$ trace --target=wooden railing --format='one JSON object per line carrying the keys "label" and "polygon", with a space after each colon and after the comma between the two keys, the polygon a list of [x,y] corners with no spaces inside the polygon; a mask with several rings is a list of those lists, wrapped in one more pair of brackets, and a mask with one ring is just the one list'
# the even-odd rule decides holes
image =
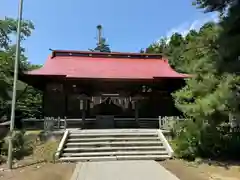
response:
{"label": "wooden railing", "polygon": [[[176,121],[179,121],[184,120],[178,117],[170,117],[148,118],[139,118],[137,123],[135,118],[122,118],[116,117],[118,118],[114,118],[115,129],[116,128],[154,128],[158,129],[159,128],[165,130],[169,130]],[[64,118],[53,118],[47,117],[49,118],[41,119],[25,119],[23,120],[23,124],[26,129],[42,129],[47,131],[51,131],[60,129],[73,128],[82,128],[83,124],[83,120],[80,118],[76,119]],[[93,129],[97,127],[95,127],[96,118],[87,118],[84,120],[85,128]]]}
{"label": "wooden railing", "polygon": [[181,118],[177,116],[159,116],[159,127],[160,129],[169,130],[173,128],[174,124],[182,121],[186,119],[182,118]]}
{"label": "wooden railing", "polygon": [[67,122],[65,117],[65,119],[57,118],[52,118],[46,117],[44,120],[44,130],[46,131],[51,130],[49,131],[56,129],[66,129],[67,127]]}

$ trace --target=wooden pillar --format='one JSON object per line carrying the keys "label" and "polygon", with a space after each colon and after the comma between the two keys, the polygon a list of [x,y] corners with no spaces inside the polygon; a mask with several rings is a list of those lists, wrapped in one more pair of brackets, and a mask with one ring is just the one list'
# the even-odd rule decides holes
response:
{"label": "wooden pillar", "polygon": [[139,126],[139,103],[137,99],[135,102],[135,120],[138,126]]}
{"label": "wooden pillar", "polygon": [[65,105],[64,109],[65,113],[64,111],[64,118],[63,116],[64,122],[63,120],[64,124],[64,129],[68,128],[67,127],[67,123],[68,111],[68,93],[66,84],[64,84],[64,99],[65,97],[64,104]]}
{"label": "wooden pillar", "polygon": [[65,103],[65,110],[64,117],[67,118],[68,114],[68,96],[67,89],[66,85],[64,85],[64,89]]}
{"label": "wooden pillar", "polygon": [[44,120],[45,117],[45,96],[46,92],[44,91],[46,91],[46,87],[45,87],[43,92],[42,95],[42,111],[41,115]]}
{"label": "wooden pillar", "polygon": [[85,124],[86,112],[86,99],[82,99],[80,100],[82,104],[82,128],[84,129],[85,128]]}

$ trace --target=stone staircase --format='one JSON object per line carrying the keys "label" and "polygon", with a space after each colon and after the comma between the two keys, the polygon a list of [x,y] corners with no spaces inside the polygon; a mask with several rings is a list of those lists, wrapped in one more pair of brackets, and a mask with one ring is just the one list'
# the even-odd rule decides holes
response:
{"label": "stone staircase", "polygon": [[56,154],[56,158],[61,161],[90,161],[113,160],[161,160],[166,159],[172,157],[173,153],[172,149],[163,134],[161,130],[151,129],[107,129],[103,130],[66,130],[60,143]]}

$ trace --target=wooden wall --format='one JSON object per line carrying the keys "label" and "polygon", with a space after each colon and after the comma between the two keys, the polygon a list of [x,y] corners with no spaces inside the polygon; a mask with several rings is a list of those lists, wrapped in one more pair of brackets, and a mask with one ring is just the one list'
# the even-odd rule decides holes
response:
{"label": "wooden wall", "polygon": [[[79,98],[80,92],[76,91],[71,91],[67,89],[61,84],[48,84],[45,89],[44,94],[44,99],[43,103],[44,109],[44,117],[60,117],[62,118],[66,116],[68,118],[81,118],[83,110],[81,110],[80,106],[80,100]],[[148,117],[169,116],[173,116],[180,115],[180,113],[175,107],[170,93],[162,93],[153,91],[147,94],[144,100],[139,100],[139,116],[144,118]],[[100,114],[105,115],[109,114],[118,117],[135,117],[135,107],[134,103],[129,103],[129,98],[121,98],[119,99],[113,98],[114,100],[109,104],[104,103],[100,104],[104,98],[100,99],[100,97],[89,98],[89,99],[86,103],[86,117],[95,117]],[[128,103],[126,100],[123,99],[128,99]]]}

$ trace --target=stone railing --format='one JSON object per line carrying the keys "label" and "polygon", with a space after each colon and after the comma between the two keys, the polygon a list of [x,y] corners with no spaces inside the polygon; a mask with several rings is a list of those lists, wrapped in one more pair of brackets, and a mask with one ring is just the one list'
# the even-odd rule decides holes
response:
{"label": "stone railing", "polygon": [[65,130],[64,134],[60,142],[57,150],[55,154],[55,158],[56,160],[59,159],[60,156],[64,147],[64,145],[65,145],[69,135],[69,130]]}

